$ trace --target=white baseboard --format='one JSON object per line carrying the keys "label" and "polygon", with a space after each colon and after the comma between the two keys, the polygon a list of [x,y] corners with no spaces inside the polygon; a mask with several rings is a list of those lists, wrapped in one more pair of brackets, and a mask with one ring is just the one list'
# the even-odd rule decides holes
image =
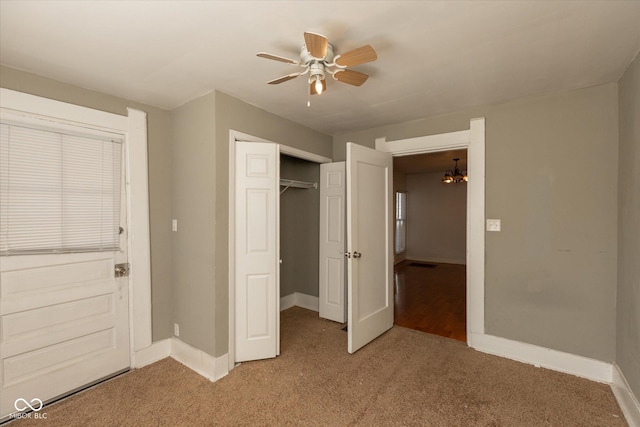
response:
{"label": "white baseboard", "polygon": [[225,352],[225,354],[217,358],[215,362],[215,379],[216,381],[226,376],[229,372],[229,354]]}
{"label": "white baseboard", "polygon": [[171,340],[171,357],[208,379],[214,381],[223,377],[228,373],[228,355],[226,354],[220,357],[216,358],[212,356],[173,337]]}
{"label": "white baseboard", "polygon": [[611,384],[611,388],[624,415],[626,420],[630,427],[640,427],[640,404],[637,398],[634,394],[618,365],[614,363],[613,366],[613,376]]}
{"label": "white baseboard", "polygon": [[136,368],[140,368],[158,361],[170,356],[171,354],[171,339],[165,339],[153,343],[149,346],[133,353],[132,358],[132,367]]}
{"label": "white baseboard", "polygon": [[229,371],[228,366],[228,353],[216,358],[173,337],[171,338],[155,342],[150,346],[134,353],[132,367],[136,368],[140,368],[156,362],[168,357],[172,358],[183,364],[211,381],[215,381],[227,375]]}
{"label": "white baseboard", "polygon": [[280,298],[280,311],[283,311],[294,306],[302,307],[303,308],[318,312],[319,310],[319,298],[314,296],[296,292]]}
{"label": "white baseboard", "polygon": [[545,368],[566,373],[600,382],[612,383],[613,368],[612,364],[585,357],[507,339],[485,334],[473,334],[469,341],[476,350]]}
{"label": "white baseboard", "polygon": [[293,294],[290,294],[280,298],[280,311],[283,311],[292,307],[296,305],[295,302],[295,293],[291,293]]}
{"label": "white baseboard", "polygon": [[451,258],[433,257],[426,258],[418,257],[413,256],[408,254],[405,258],[406,260],[413,261],[429,263],[444,263],[451,264],[466,265],[466,259]]}

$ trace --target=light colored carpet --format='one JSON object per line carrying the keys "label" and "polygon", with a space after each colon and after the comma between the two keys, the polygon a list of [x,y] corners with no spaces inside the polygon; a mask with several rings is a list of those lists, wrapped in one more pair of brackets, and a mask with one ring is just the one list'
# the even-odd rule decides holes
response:
{"label": "light colored carpet", "polygon": [[339,324],[317,318],[317,313],[295,307],[281,313],[281,356],[271,360],[243,363],[222,380],[212,383],[170,358],[127,374],[44,408],[48,420],[15,420],[10,426],[148,426],[257,425],[340,425],[493,426],[622,426],[626,424],[609,386],[474,351],[463,343],[399,327],[394,328],[355,354],[350,356],[346,350],[346,334]]}

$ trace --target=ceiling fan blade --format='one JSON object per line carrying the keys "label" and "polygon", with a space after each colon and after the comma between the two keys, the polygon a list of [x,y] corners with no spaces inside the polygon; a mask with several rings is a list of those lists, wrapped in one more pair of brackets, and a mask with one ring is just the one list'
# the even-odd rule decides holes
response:
{"label": "ceiling fan blade", "polygon": [[300,65],[301,64],[297,61],[283,57],[276,55],[263,52],[261,52],[257,54],[257,56],[262,58],[274,60],[282,62],[296,65]]}
{"label": "ceiling fan blade", "polygon": [[[315,87],[315,81],[313,81],[309,83],[310,87],[310,93],[311,95],[315,95],[318,94]],[[322,87],[322,92],[323,94],[326,90],[326,82],[323,78],[321,81]]]}
{"label": "ceiling fan blade", "polygon": [[301,75],[303,73],[293,73],[288,75],[269,81],[268,84],[279,84],[295,78]]}
{"label": "ceiling fan blade", "polygon": [[345,69],[347,70],[339,70],[334,74],[334,78],[344,83],[350,84],[355,86],[359,86],[363,84],[367,80],[369,76],[366,74],[357,71],[351,70]]}
{"label": "ceiling fan blade", "polygon": [[342,67],[346,67],[353,66],[377,60],[377,55],[375,51],[371,45],[366,45],[350,51],[338,56],[335,61],[336,64]]}
{"label": "ceiling fan blade", "polygon": [[308,51],[311,56],[317,59],[321,60],[325,58],[327,53],[328,39],[324,36],[319,34],[308,32],[304,33],[305,44]]}

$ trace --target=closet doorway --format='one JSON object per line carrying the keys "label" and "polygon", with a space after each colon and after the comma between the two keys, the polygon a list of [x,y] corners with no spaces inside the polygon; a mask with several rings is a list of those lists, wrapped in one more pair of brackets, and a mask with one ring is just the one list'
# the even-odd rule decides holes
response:
{"label": "closet doorway", "polygon": [[229,313],[229,354],[230,370],[235,362],[271,358],[280,354],[280,272],[281,268],[280,239],[280,191],[302,184],[297,180],[290,180],[281,188],[280,155],[283,154],[314,163],[330,163],[331,159],[236,132],[231,131],[230,136],[229,191]]}
{"label": "closet doorway", "polygon": [[[245,140],[246,136],[231,131],[229,157],[230,184],[229,201],[229,369],[236,362],[276,357],[280,348],[279,314],[280,298],[280,153],[323,164],[326,158],[267,141]],[[348,142],[346,166],[346,249],[339,257],[347,257],[348,309],[347,351],[353,353],[393,326],[392,206],[392,157],[388,154]]]}
{"label": "closet doorway", "polygon": [[318,184],[320,180],[320,164],[281,153],[280,158],[280,270],[280,312],[295,305],[318,312],[319,308],[319,240],[320,218],[320,192]]}

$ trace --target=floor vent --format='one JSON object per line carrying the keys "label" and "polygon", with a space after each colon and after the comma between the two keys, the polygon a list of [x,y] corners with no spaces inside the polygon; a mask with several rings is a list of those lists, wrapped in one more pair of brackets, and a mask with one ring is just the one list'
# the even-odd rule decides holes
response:
{"label": "floor vent", "polygon": [[431,268],[436,268],[438,264],[422,263],[413,262],[408,265],[412,267]]}

